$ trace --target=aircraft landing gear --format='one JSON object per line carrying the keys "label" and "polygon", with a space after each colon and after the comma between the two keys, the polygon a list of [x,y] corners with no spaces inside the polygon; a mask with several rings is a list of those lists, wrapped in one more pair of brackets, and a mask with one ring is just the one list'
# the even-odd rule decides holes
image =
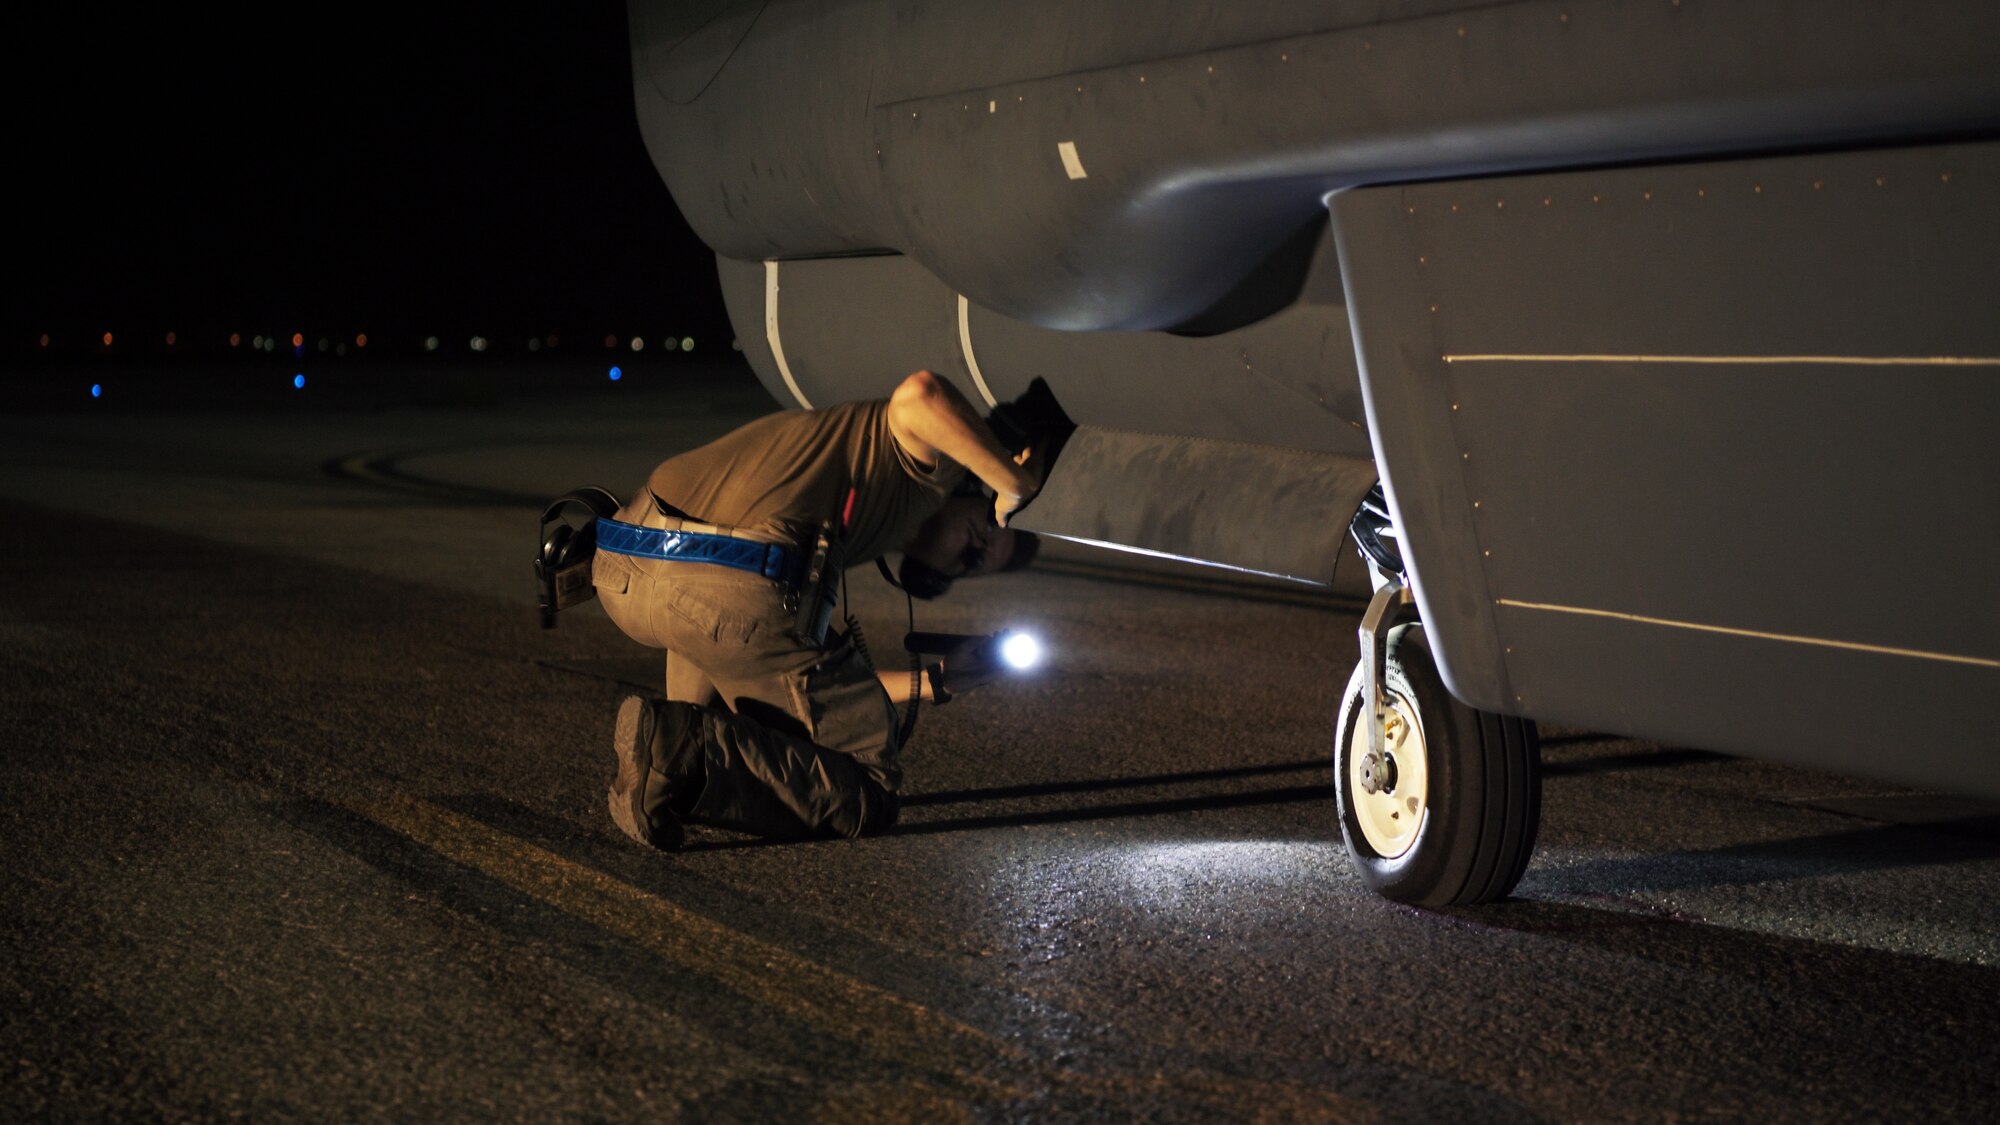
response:
{"label": "aircraft landing gear", "polygon": [[1539,820],[1540,776],[1538,736],[1533,721],[1475,710],[1451,697],[1436,669],[1410,592],[1403,586],[1401,557],[1381,540],[1394,537],[1378,487],[1355,518],[1354,531],[1378,587],[1361,627],[1362,656],[1342,700],[1334,759],[1334,779],[1342,833],[1359,874],[1372,889],[1395,901],[1430,907],[1489,902],[1505,897],[1521,879],[1534,846]]}

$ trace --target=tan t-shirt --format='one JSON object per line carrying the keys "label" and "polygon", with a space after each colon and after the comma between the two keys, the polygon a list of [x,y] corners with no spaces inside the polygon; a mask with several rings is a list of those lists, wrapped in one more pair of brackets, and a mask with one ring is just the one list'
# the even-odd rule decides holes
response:
{"label": "tan t-shirt", "polygon": [[[869,561],[903,546],[946,499],[963,475],[962,468],[941,455],[937,466],[928,471],[895,440],[887,422],[887,400],[873,400],[806,412],[784,412],[760,418],[709,444],[664,461],[649,475],[648,486],[660,499],[694,520],[728,526],[771,542],[809,545],[823,520],[832,520],[838,533],[849,489],[855,492],[854,508],[846,523],[841,556],[847,566]],[[628,511],[643,510],[642,495],[628,505]]]}

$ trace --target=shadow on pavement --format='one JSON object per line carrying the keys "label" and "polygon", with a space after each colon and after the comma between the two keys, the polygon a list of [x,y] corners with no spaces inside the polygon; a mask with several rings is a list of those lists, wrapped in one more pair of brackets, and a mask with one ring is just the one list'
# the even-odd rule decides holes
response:
{"label": "shadow on pavement", "polygon": [[[899,823],[884,838],[1127,818],[1299,802],[1332,801],[1332,786],[1323,784],[1237,793],[1045,810]],[[775,846],[814,842],[807,840],[732,837],[727,839],[701,839],[689,841],[682,850],[688,852]]]}
{"label": "shadow on pavement", "polygon": [[986,816],[976,816],[898,825],[892,835],[915,835],[1044,824],[1087,821],[1299,802],[1332,801],[1332,785],[1317,784],[1240,793],[1114,804]]}
{"label": "shadow on pavement", "polygon": [[[1671,749],[1638,753],[1617,753],[1566,761],[1543,762],[1544,777],[1586,775],[1644,769],[1658,769],[1733,761],[1729,755],[1689,749]],[[1542,739],[1542,747],[1571,743],[1588,743],[1614,740],[1616,736],[1581,735]]]}
{"label": "shadow on pavement", "polygon": [[1558,874],[1564,887],[1595,888],[1613,887],[1650,892],[1736,886],[1926,866],[1942,866],[2000,858],[2000,817],[1976,817],[1917,826],[1889,825],[1790,839],[1630,857],[1595,859],[1564,868]]}
{"label": "shadow on pavement", "polygon": [[[831,1052],[842,1066],[864,1065],[867,1052],[813,1031],[711,979],[637,945],[583,917],[566,912],[458,862],[352,811],[324,801],[304,799],[269,806],[272,815],[408,887],[424,909],[440,909],[474,925],[470,931],[439,923],[440,940],[450,943],[457,958],[486,966],[499,988],[506,979],[523,978],[535,989],[542,958],[551,958],[638,1003],[700,1023],[706,1033],[751,1051],[771,1051],[811,1058]],[[485,812],[528,811],[505,801],[481,805]],[[490,929],[501,939],[489,944],[476,935]],[[519,830],[524,820],[515,815],[507,826]]]}
{"label": "shadow on pavement", "polygon": [[1570,903],[1513,900],[1499,904],[1441,910],[1437,914],[1461,924],[1555,939],[1682,970],[1737,977],[1765,992],[1814,995],[1844,1006],[1898,1010],[1919,996],[1936,1006],[1936,1019],[1957,1022],[1970,1042],[2000,1043],[2000,1008],[1989,1001],[2000,989],[2000,968],[1806,938],[1741,930],[1665,913],[1642,913]]}
{"label": "shadow on pavement", "polygon": [[1095,792],[1266,776],[1275,774],[1330,769],[1325,759],[1315,758],[1293,762],[1132,777],[1081,780],[915,794],[903,797],[903,808],[1056,795],[1066,793]]}

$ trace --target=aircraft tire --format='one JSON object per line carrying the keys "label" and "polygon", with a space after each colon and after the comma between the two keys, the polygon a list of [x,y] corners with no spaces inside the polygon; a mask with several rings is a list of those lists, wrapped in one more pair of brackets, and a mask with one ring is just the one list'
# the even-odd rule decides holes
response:
{"label": "aircraft tire", "polygon": [[1357,666],[1342,701],[1333,771],[1342,833],[1353,861],[1367,886],[1393,901],[1428,907],[1494,902],[1507,896],[1518,883],[1533,851],[1539,823],[1540,787],[1539,741],[1534,721],[1475,710],[1451,697],[1437,671],[1419,622],[1392,629],[1387,642],[1384,688],[1391,714],[1384,762],[1366,762],[1362,669]]}

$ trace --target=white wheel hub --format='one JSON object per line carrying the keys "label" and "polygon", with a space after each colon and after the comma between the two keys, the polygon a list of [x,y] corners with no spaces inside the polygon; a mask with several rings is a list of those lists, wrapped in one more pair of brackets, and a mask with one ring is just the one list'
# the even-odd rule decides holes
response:
{"label": "white wheel hub", "polygon": [[1386,860],[1400,857],[1414,845],[1427,813],[1427,781],[1426,748],[1422,727],[1414,706],[1403,694],[1384,688],[1385,711],[1381,759],[1371,759],[1368,748],[1368,715],[1365,699],[1354,727],[1348,752],[1346,791],[1355,819],[1371,849]]}

